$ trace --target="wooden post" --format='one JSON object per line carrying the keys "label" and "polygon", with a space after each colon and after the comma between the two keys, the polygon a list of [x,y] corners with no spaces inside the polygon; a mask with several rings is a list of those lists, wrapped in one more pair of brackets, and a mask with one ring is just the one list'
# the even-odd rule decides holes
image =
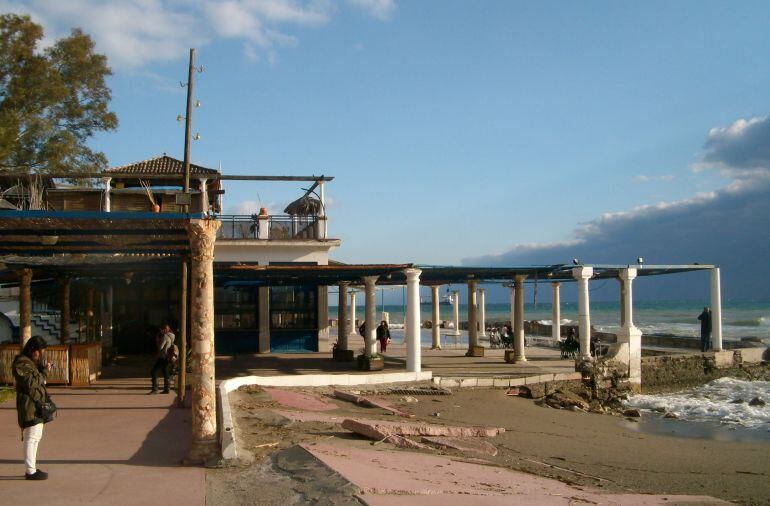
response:
{"label": "wooden post", "polygon": [[184,461],[189,464],[199,464],[217,456],[218,452],[215,370],[214,315],[214,284],[213,269],[214,247],[217,231],[221,225],[218,220],[196,220],[189,221],[188,232],[191,249],[191,287],[190,300],[192,363],[191,383],[192,389],[192,440],[190,449]]}
{"label": "wooden post", "polygon": [[180,282],[181,280],[180,295],[179,328],[179,369],[177,379],[177,402],[180,407],[184,405],[186,393],[186,369],[187,365],[186,361],[187,347],[187,315],[188,293],[188,257],[183,257],[181,263]]}
{"label": "wooden post", "polygon": [[24,268],[17,272],[20,280],[19,289],[19,319],[20,341],[22,348],[31,337],[31,288],[32,270],[28,268]]}
{"label": "wooden post", "polygon": [[86,342],[92,342],[95,340],[94,323],[94,291],[93,287],[88,287],[87,293],[86,310]]}
{"label": "wooden post", "polygon": [[60,290],[60,344],[68,344],[70,339],[70,284],[71,286],[70,278],[66,277],[59,278]]}

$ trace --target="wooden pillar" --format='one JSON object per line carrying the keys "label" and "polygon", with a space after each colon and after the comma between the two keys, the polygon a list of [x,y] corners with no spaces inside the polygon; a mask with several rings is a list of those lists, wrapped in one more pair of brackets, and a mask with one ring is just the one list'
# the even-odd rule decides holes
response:
{"label": "wooden pillar", "polygon": [[19,288],[19,319],[20,341],[22,348],[31,337],[31,290],[32,270],[28,268],[24,268],[17,272],[20,281]]}
{"label": "wooden pillar", "polygon": [[65,344],[69,343],[70,337],[70,287],[71,283],[70,278],[66,277],[59,278],[60,292],[60,343]]}
{"label": "wooden pillar", "polygon": [[192,436],[191,447],[185,460],[188,464],[199,464],[216,457],[218,452],[215,368],[214,315],[214,283],[213,268],[214,246],[220,221],[205,219],[203,220],[191,220],[188,225],[188,233],[191,249],[191,288],[190,292],[191,342],[193,367],[191,375],[192,395]]}
{"label": "wooden pillar", "polygon": [[87,293],[86,312],[86,342],[92,342],[95,340],[94,323],[94,291],[93,287],[88,287]]}
{"label": "wooden pillar", "polygon": [[179,325],[179,366],[177,377],[177,404],[184,407],[186,392],[186,370],[187,364],[186,360],[187,352],[187,320],[188,298],[188,264],[189,260],[186,256],[181,259],[180,272]]}

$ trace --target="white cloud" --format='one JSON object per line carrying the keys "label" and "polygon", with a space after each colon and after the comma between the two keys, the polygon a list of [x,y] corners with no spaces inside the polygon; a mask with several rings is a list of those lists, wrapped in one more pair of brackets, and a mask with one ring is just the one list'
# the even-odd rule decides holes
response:
{"label": "white cloud", "polygon": [[266,207],[268,211],[268,214],[277,214],[275,202],[264,203],[254,200],[245,200],[235,204],[235,205],[227,207],[227,214],[244,215],[258,214],[261,207]]}
{"label": "white cloud", "polygon": [[[726,295],[767,298],[770,294],[766,280],[770,273],[770,265],[762,260],[770,257],[770,175],[770,121],[765,117],[737,121],[727,127],[710,129],[701,159],[704,166],[717,167],[733,181],[718,191],[697,194],[689,198],[640,206],[626,211],[610,212],[577,226],[569,240],[550,244],[518,244],[503,253],[465,259],[465,265],[504,265],[569,263],[573,257],[588,263],[632,264],[637,256],[643,256],[649,264],[667,264],[699,262],[719,264],[723,269],[723,288]],[[656,284],[662,288],[654,295],[672,298],[693,295],[673,280]],[[640,182],[658,180],[651,176],[643,176]]]}
{"label": "white cloud", "polygon": [[636,182],[642,183],[655,182],[669,182],[675,179],[675,175],[660,175],[656,176],[646,175],[637,175],[632,179]]}
{"label": "white cloud", "polygon": [[348,3],[375,18],[382,20],[387,20],[391,19],[396,9],[396,4],[394,0],[348,0]]}
{"label": "white cloud", "polygon": [[[0,0],[0,11],[29,15],[46,29],[45,44],[68,34],[71,28],[80,27],[94,38],[98,51],[106,54],[113,68],[136,69],[151,63],[184,58],[189,47],[201,47],[216,38],[242,39],[244,56],[249,60],[276,62],[276,48],[297,46],[299,40],[287,31],[292,27],[324,25],[329,22],[338,8],[332,0],[68,0],[54,2],[47,0]],[[357,0],[354,6],[364,9],[377,19],[387,19],[392,15],[395,5],[388,0],[370,1]]]}

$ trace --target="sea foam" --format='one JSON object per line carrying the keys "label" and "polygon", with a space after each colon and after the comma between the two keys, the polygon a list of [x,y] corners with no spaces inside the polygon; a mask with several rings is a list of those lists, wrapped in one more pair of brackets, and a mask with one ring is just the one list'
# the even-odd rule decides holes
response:
{"label": "sea foam", "polygon": [[681,420],[685,421],[718,423],[728,426],[770,430],[770,404],[763,406],[750,406],[749,402],[756,397],[770,402],[770,381],[745,381],[732,378],[721,378],[702,386],[677,393],[657,395],[634,395],[625,404],[630,407],[634,407],[646,410],[657,410],[664,409],[675,414]]}

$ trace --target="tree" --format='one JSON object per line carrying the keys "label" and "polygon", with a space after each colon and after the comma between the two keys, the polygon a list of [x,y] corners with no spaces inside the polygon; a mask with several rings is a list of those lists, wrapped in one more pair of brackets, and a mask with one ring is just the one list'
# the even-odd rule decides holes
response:
{"label": "tree", "polygon": [[105,77],[111,75],[106,56],[94,53],[93,40],[79,29],[73,29],[68,37],[57,40],[50,46],[40,51],[39,44],[43,37],[43,28],[26,16],[6,14],[0,16],[0,174],[13,174],[95,172],[107,166],[107,159],[103,153],[91,150],[85,143],[97,132],[115,130],[117,126],[117,116],[107,108],[112,95],[105,83]]}

